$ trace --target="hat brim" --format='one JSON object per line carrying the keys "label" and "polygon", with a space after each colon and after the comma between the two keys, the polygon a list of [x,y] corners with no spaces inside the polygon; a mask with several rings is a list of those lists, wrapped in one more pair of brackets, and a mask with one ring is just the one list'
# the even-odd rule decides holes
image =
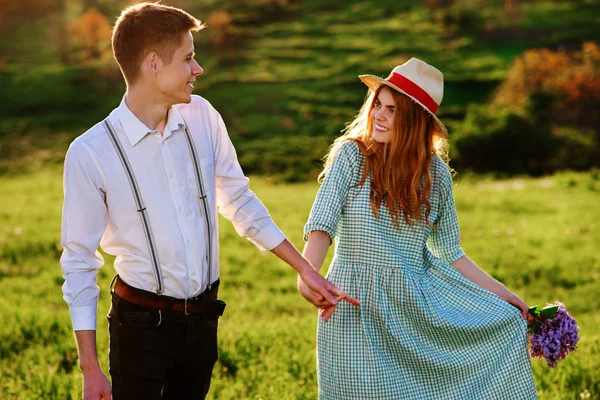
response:
{"label": "hat brim", "polygon": [[359,75],[359,79],[371,90],[375,93],[383,84],[405,95],[420,106],[433,117],[439,130],[442,135],[446,138],[448,137],[448,132],[445,126],[434,113],[431,112],[426,106],[409,94],[395,85],[382,78],[372,75],[367,74],[365,75]]}

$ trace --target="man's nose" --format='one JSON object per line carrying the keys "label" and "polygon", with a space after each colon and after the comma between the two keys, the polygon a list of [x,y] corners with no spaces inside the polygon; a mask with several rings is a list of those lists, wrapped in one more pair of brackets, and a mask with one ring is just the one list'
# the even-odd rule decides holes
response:
{"label": "man's nose", "polygon": [[201,75],[203,72],[203,70],[201,66],[194,60],[195,67],[192,72],[193,72],[194,76]]}

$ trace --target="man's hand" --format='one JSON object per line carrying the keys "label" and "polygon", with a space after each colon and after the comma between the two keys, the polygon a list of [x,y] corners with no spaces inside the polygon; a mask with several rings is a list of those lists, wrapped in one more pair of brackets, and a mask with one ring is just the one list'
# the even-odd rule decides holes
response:
{"label": "man's hand", "polygon": [[298,283],[298,289],[307,300],[318,307],[335,305],[341,300],[345,300],[354,305],[361,305],[358,301],[339,289],[333,284],[321,276],[313,267],[308,259],[303,257],[286,238],[283,242],[271,250],[274,254],[294,268],[299,273],[299,278],[306,286],[305,288]]}
{"label": "man's hand", "polygon": [[[336,306],[340,300],[344,300],[354,305],[359,306],[360,302],[347,294],[325,279],[318,273],[318,272],[314,271],[308,272],[298,278],[298,289],[302,296],[314,305],[321,309],[321,315],[324,319],[324,322],[327,322],[333,313]],[[312,279],[313,286],[309,285],[308,279]],[[307,275],[307,279],[303,278]]]}
{"label": "man's hand", "polygon": [[[333,305],[324,299],[321,295],[314,291],[310,289],[304,281],[298,276],[298,281],[297,286],[299,291],[303,297],[318,308],[320,309],[320,315],[326,323],[332,315],[337,305]],[[355,303],[351,304],[359,305]]]}
{"label": "man's hand", "polygon": [[112,392],[110,383],[105,375],[99,367],[95,367],[88,370],[82,370],[83,374],[83,400],[112,400]]}
{"label": "man's hand", "polygon": [[303,281],[299,274],[298,276],[297,285],[298,290],[303,297],[312,304],[318,308],[323,308],[328,307],[332,305],[330,302],[325,300],[323,296],[309,288],[307,284]]}

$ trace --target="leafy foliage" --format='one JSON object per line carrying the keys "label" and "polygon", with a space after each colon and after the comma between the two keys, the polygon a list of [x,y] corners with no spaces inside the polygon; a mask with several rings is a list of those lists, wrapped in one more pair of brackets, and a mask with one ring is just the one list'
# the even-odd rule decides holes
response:
{"label": "leafy foliage", "polygon": [[512,173],[527,173],[541,174],[561,169],[585,169],[600,165],[600,115],[592,110],[600,108],[600,47],[596,43],[586,42],[579,51],[567,52],[562,50],[554,51],[546,48],[529,50],[515,60],[489,106],[476,106],[469,108],[466,118],[453,138],[456,162],[463,167],[481,171],[500,171]]}
{"label": "leafy foliage", "polygon": [[97,59],[105,55],[110,54],[110,46],[112,29],[110,24],[105,16],[94,8],[90,8],[79,18],[71,22],[69,28],[69,32],[72,36],[72,40],[81,47],[82,51],[81,60]]}

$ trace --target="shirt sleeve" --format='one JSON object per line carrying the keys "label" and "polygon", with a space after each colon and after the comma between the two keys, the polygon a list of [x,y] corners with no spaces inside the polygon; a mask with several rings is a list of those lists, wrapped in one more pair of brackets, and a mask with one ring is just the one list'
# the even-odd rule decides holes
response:
{"label": "shirt sleeve", "polygon": [[64,189],[64,200],[62,218],[61,243],[64,248],[60,261],[65,281],[63,285],[63,296],[69,307],[74,330],[96,330],[96,318],[99,289],[97,285],[97,272],[104,262],[103,258],[97,250],[102,236],[106,227],[108,214],[104,199],[104,191],[101,184],[103,177],[102,173],[85,144],[75,141],[68,150],[65,161],[63,185]]}
{"label": "shirt sleeve", "polygon": [[448,263],[452,263],[466,255],[461,247],[459,225],[454,199],[452,187],[452,177],[449,169],[443,161],[436,159],[436,179],[439,179],[439,205],[438,214],[430,237],[428,240],[427,245],[434,256]]}
{"label": "shirt sleeve", "polygon": [[304,228],[304,240],[307,240],[310,232],[318,230],[327,232],[332,240],[335,238],[338,224],[340,218],[345,204],[348,192],[354,179],[359,176],[359,158],[360,150],[355,142],[351,141],[343,144],[335,158],[318,191],[310,213],[309,218]]}
{"label": "shirt sleeve", "polygon": [[228,134],[222,117],[217,113],[216,135],[212,136],[216,138],[215,149],[215,171],[217,206],[220,213],[231,222],[239,235],[249,240],[262,251],[271,250],[280,244],[285,240],[285,236],[271,218],[267,209],[264,205],[249,188],[249,180],[244,174],[238,160],[236,152]]}

